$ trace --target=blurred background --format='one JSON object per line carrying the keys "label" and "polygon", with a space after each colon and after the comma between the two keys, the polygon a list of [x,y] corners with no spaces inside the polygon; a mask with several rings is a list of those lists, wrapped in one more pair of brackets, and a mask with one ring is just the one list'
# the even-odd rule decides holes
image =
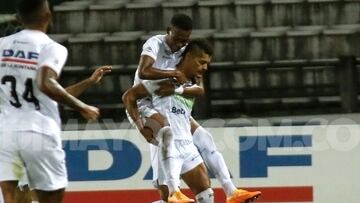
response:
{"label": "blurred background", "polygon": [[[195,23],[192,38],[206,38],[213,44],[215,51],[213,62],[205,79],[206,95],[202,98],[197,99],[193,117],[202,119],[215,118],[242,118],[257,117],[357,113],[359,105],[360,35],[360,0],[354,0],[82,0],[78,1],[62,0],[50,0],[54,17],[54,25],[50,31],[50,37],[68,48],[69,56],[60,81],[66,86],[88,77],[95,68],[105,64],[112,65],[114,70],[101,84],[89,90],[82,97],[86,102],[99,106],[102,110],[102,118],[120,122],[126,119],[121,98],[122,93],[131,87],[143,43],[151,36],[157,34],[164,34],[171,17],[176,13],[184,13],[190,15]],[[5,36],[21,29],[14,16],[16,1],[0,0],[0,35]],[[61,107],[63,121],[80,118],[79,114],[71,110]]]}

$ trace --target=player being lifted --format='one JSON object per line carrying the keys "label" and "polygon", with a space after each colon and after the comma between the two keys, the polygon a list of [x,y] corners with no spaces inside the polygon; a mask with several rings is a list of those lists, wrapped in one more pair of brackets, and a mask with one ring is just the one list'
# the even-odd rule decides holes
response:
{"label": "player being lifted", "polygon": [[68,182],[65,161],[65,154],[62,150],[60,132],[61,123],[57,106],[57,102],[64,104],[80,112],[84,118],[89,120],[96,119],[99,115],[99,110],[95,107],[86,104],[77,99],[65,90],[57,81],[67,57],[67,49],[52,40],[45,34],[51,21],[51,14],[47,0],[21,0],[18,7],[18,16],[26,29],[4,38],[0,38],[0,148],[0,184],[3,194],[5,203],[15,203],[14,194],[20,177],[17,168],[22,168],[21,163],[24,163],[29,179],[30,187],[35,189],[40,203],[58,203],[62,202],[65,188]]}
{"label": "player being lifted", "polygon": [[[171,20],[171,26],[169,27],[166,35],[156,35],[147,40],[143,47],[141,55],[138,69],[135,75],[135,85],[141,83],[142,79],[149,80],[154,80],[168,78],[175,78],[180,83],[184,83],[185,77],[183,73],[175,68],[182,56],[182,54],[189,40],[192,30],[192,20],[189,16],[182,14],[175,14]],[[227,197],[227,203],[238,203],[259,196],[261,192],[250,192],[241,189],[237,189],[233,183],[223,157],[216,147],[211,134],[202,127],[190,116],[191,126],[191,131],[194,143],[204,160],[206,165],[219,181]],[[196,97],[202,95],[204,92],[202,85],[189,87],[180,86],[175,89],[168,86],[160,90],[164,94],[177,94],[189,97]],[[153,105],[148,98],[140,99],[138,103],[140,115],[144,118],[149,118],[154,121],[161,120],[157,111],[153,110]],[[158,166],[157,161],[152,161],[153,173],[153,180],[157,181],[157,171],[161,170]],[[150,145],[151,155],[151,160],[156,160],[157,150],[156,146]],[[145,134],[146,129],[139,129],[146,138],[149,143],[154,139],[154,135]],[[162,196],[166,196],[167,187],[160,183],[159,188]]]}
{"label": "player being lifted", "polygon": [[[196,198],[199,203],[214,203],[213,191],[211,190],[206,168],[198,151],[193,142],[192,136],[190,132],[190,120],[193,102],[193,99],[189,99],[179,95],[175,95],[164,97],[155,95],[155,92],[158,88],[159,84],[166,83],[173,83],[171,79],[164,80],[151,80],[143,81],[129,89],[123,96],[123,101],[131,118],[144,135],[149,137],[153,135],[153,130],[146,126],[140,115],[136,100],[151,96],[154,110],[158,112],[158,116],[162,118],[158,121],[162,126],[158,133],[158,138],[156,139],[159,143],[159,147],[157,147],[158,157],[157,161],[161,164],[162,171],[158,171],[158,183],[166,184],[169,190],[169,196],[162,199],[171,203],[182,202],[195,202],[181,193],[179,189],[180,183],[180,174],[192,191],[196,194]],[[207,67],[211,60],[212,50],[211,46],[204,40],[194,40],[188,45],[183,53],[184,57],[178,65],[176,69],[185,75],[184,79],[185,85],[193,86],[193,78],[200,78],[207,69]]]}

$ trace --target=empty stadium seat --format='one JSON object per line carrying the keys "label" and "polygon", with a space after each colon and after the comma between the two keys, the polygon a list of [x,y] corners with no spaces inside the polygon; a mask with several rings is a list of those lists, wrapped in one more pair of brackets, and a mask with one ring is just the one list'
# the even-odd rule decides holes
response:
{"label": "empty stadium seat", "polygon": [[125,30],[127,29],[126,16],[124,9],[126,2],[118,1],[103,1],[105,2],[100,2],[96,4],[91,5],[89,8],[89,13],[88,18],[86,24],[86,32],[113,32]]}
{"label": "empty stadium seat", "polygon": [[89,7],[91,5],[91,1],[74,1],[70,2],[65,2],[59,5],[54,7],[54,33],[78,33],[85,32],[86,16],[86,11]]}
{"label": "empty stadium seat", "polygon": [[320,58],[336,58],[340,56],[347,55],[352,55],[355,53],[359,53],[358,49],[360,49],[358,37],[360,28],[359,25],[344,25],[342,26],[334,26],[330,28],[324,30],[324,34],[322,36],[321,42],[320,46],[321,46]]}
{"label": "empty stadium seat", "polygon": [[218,30],[231,28],[235,28],[236,26],[235,10],[231,1],[227,0],[209,0],[205,1],[199,1],[198,4],[199,9],[198,10],[198,17],[194,19],[199,29],[216,29]]}
{"label": "empty stadium seat", "polygon": [[340,11],[338,12],[342,15],[338,16],[340,18],[339,23],[340,24],[360,24],[360,1],[356,0],[345,0],[339,3],[339,7]]}
{"label": "empty stadium seat", "polygon": [[235,10],[237,25],[238,28],[250,27],[253,28],[260,28],[265,26],[265,24],[267,16],[265,16],[265,5],[267,2],[267,0],[235,0],[235,6],[236,12]]}
{"label": "empty stadium seat", "polygon": [[126,27],[127,27],[126,31],[135,31],[142,30],[149,31],[163,29],[167,29],[162,26],[163,25],[161,15],[162,17],[161,11],[160,2],[154,1],[147,1],[143,2],[134,2],[126,4],[125,9],[126,7],[126,16],[127,14],[126,20],[127,24]]}
{"label": "empty stadium seat", "polygon": [[266,12],[267,20],[266,25],[267,27],[274,26],[274,27],[281,26],[289,26],[293,27],[299,25],[305,25],[307,21],[306,8],[305,0],[270,0],[270,4],[266,7]]}
{"label": "empty stadium seat", "polygon": [[136,32],[120,32],[114,33],[110,36],[105,37],[104,42],[105,40],[105,52],[107,57],[107,61],[109,61],[109,64],[134,64],[138,63],[141,51],[141,44],[140,37],[146,33],[142,31],[138,31]]}
{"label": "empty stadium seat", "polygon": [[287,31],[286,36],[286,43],[287,51],[285,59],[305,59],[309,60],[321,57],[320,56],[320,37],[325,26],[299,26],[294,29]]}
{"label": "empty stadium seat", "polygon": [[69,38],[69,61],[70,65],[83,65],[87,66],[107,64],[110,62],[104,52],[103,40],[109,33],[80,33],[73,37]]}
{"label": "empty stadium seat", "polygon": [[[178,13],[182,13],[187,15],[189,16],[195,21],[196,17],[197,18],[194,13],[195,13],[195,7],[196,1],[194,0],[190,0],[186,1],[167,1],[162,3],[162,22],[164,23],[163,26],[165,28],[170,25],[170,21],[174,14]],[[195,24],[194,27],[199,27],[194,23]]]}
{"label": "empty stadium seat", "polygon": [[234,62],[238,61],[247,60],[249,59],[249,53],[248,49],[250,41],[249,39],[250,33],[254,29],[246,28],[241,29],[229,29],[218,32],[213,35],[214,47],[214,61],[230,61]]}
{"label": "empty stadium seat", "polygon": [[258,31],[252,32],[250,35],[250,46],[249,48],[250,56],[249,60],[253,61],[260,60],[258,61],[271,60],[269,61],[275,60],[279,60],[283,58],[286,54],[287,50],[286,49],[286,38],[285,34],[289,29],[289,27],[274,27],[270,28],[264,28]]}
{"label": "empty stadium seat", "polygon": [[308,2],[309,21],[308,25],[330,25],[328,26],[334,25],[339,23],[339,16],[343,15],[339,12],[339,2],[342,0],[307,0]]}

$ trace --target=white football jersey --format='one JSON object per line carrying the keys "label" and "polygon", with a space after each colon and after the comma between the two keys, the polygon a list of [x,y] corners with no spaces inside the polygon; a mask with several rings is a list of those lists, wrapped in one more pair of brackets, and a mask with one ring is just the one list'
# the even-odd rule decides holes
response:
{"label": "white football jersey", "polygon": [[66,61],[68,53],[66,48],[49,38],[45,33],[34,30],[24,30],[15,34],[0,39],[0,130],[5,131],[33,131],[49,135],[60,134],[60,128],[61,124],[58,109],[57,103],[48,97],[38,89],[36,79],[38,71],[40,67],[47,66],[51,68],[59,75]]}
{"label": "white football jersey", "polygon": [[184,97],[180,95],[175,94],[170,96],[164,97],[159,96],[154,93],[159,87],[158,83],[164,80],[155,80],[151,81],[147,80],[142,82],[142,83],[145,88],[152,96],[152,100],[153,108],[158,112],[167,118],[171,129],[174,135],[175,139],[187,140],[192,141],[190,121],[191,114],[194,103],[194,99]]}
{"label": "white football jersey", "polygon": [[[155,35],[147,40],[144,44],[141,55],[145,55],[149,56],[155,60],[153,67],[162,70],[175,70],[176,66],[180,61],[183,53],[185,49],[184,47],[176,52],[172,52],[170,48],[166,42],[166,35]],[[154,108],[151,102],[151,98],[144,98],[137,101],[139,107],[143,106],[147,106],[149,108]],[[140,68],[138,68],[135,74],[134,85],[140,84],[143,80],[139,78],[138,72]]]}
{"label": "white football jersey", "polygon": [[[165,41],[166,35],[157,35],[148,39],[143,46],[142,52],[141,55],[145,55],[149,56],[155,60],[153,67],[162,70],[174,70],[181,59],[183,51],[185,50],[185,47],[184,47],[178,51],[173,53],[170,48]],[[138,68],[135,74],[134,85],[139,84],[142,80],[139,78],[138,73],[139,68]]]}

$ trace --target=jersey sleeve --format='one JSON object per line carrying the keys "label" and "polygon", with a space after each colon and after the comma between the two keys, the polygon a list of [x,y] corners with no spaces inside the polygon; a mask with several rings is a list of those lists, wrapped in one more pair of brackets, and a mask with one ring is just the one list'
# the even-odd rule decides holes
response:
{"label": "jersey sleeve", "polygon": [[68,53],[67,49],[63,46],[59,44],[55,43],[52,43],[43,48],[44,49],[40,52],[39,61],[39,67],[47,66],[54,70],[57,74],[59,76],[65,63],[68,55]]}
{"label": "jersey sleeve", "polygon": [[155,37],[151,37],[153,38],[148,39],[143,46],[142,52],[141,55],[145,55],[149,56],[155,60],[157,59],[158,51],[159,53],[160,45],[159,40]]}

